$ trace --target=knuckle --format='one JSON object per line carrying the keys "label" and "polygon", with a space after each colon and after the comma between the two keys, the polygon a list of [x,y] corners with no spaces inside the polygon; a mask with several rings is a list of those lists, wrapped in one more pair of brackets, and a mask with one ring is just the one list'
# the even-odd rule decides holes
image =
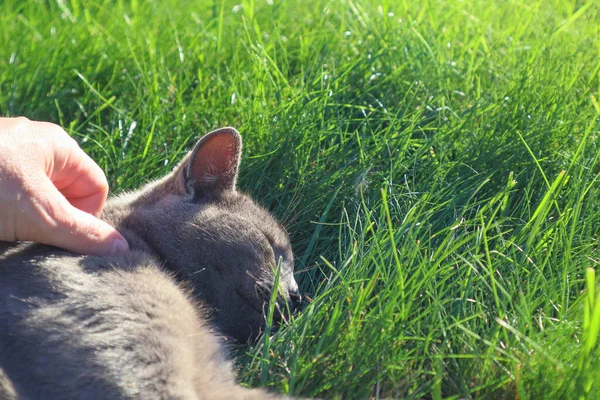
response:
{"label": "knuckle", "polygon": [[32,121],[27,118],[23,116],[21,116],[15,118],[13,123],[14,123],[13,127],[18,131],[25,132],[29,130],[32,124]]}
{"label": "knuckle", "polygon": [[20,116],[15,118],[16,122],[20,124],[28,124],[32,121],[27,118],[28,117],[22,116]]}
{"label": "knuckle", "polygon": [[70,138],[63,128],[62,129],[59,125],[49,122],[39,122],[41,128],[42,128],[47,132],[52,135],[57,136],[63,136],[68,137]]}
{"label": "knuckle", "polygon": [[63,143],[77,144],[77,142],[70,136],[68,134],[62,127],[56,124],[49,122],[39,121],[34,123],[38,126],[38,130],[43,132],[47,135],[51,137],[52,140],[59,138],[65,142]]}

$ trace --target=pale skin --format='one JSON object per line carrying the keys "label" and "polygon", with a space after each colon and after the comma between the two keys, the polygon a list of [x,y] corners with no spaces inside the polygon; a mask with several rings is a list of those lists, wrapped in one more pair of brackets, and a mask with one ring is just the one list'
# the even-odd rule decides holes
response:
{"label": "pale skin", "polygon": [[32,241],[59,247],[76,253],[102,255],[121,254],[128,250],[128,243],[114,228],[99,219],[107,198],[108,184],[102,169],[80,149],[76,141],[57,125],[46,122],[31,121],[26,118],[0,118],[0,241]]}

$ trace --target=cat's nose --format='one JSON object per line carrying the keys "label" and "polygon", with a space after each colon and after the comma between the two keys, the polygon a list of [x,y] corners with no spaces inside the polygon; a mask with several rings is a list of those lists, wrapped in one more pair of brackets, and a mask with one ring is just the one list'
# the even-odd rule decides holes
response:
{"label": "cat's nose", "polygon": [[290,298],[289,303],[289,307],[291,312],[294,313],[298,311],[302,302],[302,297],[298,291],[293,291],[289,292],[289,294]]}

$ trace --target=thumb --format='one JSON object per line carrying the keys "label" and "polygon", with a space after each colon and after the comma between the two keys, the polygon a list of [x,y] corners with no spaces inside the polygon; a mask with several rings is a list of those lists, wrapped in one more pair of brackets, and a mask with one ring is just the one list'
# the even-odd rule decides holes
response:
{"label": "thumb", "polygon": [[82,254],[107,255],[114,255],[121,254],[128,251],[129,247],[125,238],[114,228],[105,222],[91,215],[72,206],[67,202],[65,213],[65,218],[57,218],[56,224],[53,228],[54,234],[49,235],[49,240],[53,243],[46,243],[71,251]]}
{"label": "thumb", "polygon": [[58,247],[81,254],[110,255],[122,254],[129,249],[126,239],[114,228],[105,222],[71,205],[67,199],[58,192],[51,182],[47,180],[42,183],[42,188],[38,187],[37,193],[45,195],[46,199],[39,199],[38,204],[43,208],[47,208],[42,212],[46,216],[39,232],[39,237],[32,240],[42,243]]}

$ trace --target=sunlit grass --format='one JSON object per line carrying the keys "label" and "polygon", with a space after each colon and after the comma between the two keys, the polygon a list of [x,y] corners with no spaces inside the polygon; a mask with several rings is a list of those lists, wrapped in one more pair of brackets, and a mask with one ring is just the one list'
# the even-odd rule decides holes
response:
{"label": "sunlit grass", "polygon": [[106,171],[114,191],[132,188],[169,170],[202,132],[230,124],[243,133],[245,148],[240,185],[278,215],[289,229],[297,258],[297,279],[312,301],[282,331],[240,351],[240,378],[245,384],[268,386],[285,393],[326,398],[600,398],[599,300],[595,270],[599,263],[600,214],[598,122],[600,111],[600,8],[595,1],[374,1],[370,0],[208,1],[8,1],[0,4],[0,113],[59,122]]}

